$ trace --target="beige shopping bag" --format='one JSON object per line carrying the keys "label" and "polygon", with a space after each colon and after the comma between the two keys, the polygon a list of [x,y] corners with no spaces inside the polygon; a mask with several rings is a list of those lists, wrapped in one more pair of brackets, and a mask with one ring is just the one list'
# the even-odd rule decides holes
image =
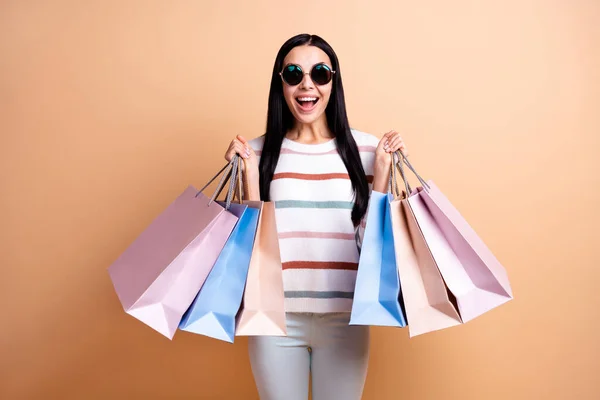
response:
{"label": "beige shopping bag", "polygon": [[247,206],[260,209],[259,220],[242,303],[237,319],[236,330],[236,336],[283,336],[287,334],[285,318],[283,279],[282,268],[275,216],[274,202],[244,201]]}
{"label": "beige shopping bag", "polygon": [[412,191],[404,176],[404,171],[399,168],[406,191],[400,191],[395,184],[396,198],[391,204],[392,226],[397,266],[401,284],[405,309],[407,317],[410,337],[454,326],[461,323],[460,317],[445,284],[413,213],[409,200],[417,193],[406,195]]}

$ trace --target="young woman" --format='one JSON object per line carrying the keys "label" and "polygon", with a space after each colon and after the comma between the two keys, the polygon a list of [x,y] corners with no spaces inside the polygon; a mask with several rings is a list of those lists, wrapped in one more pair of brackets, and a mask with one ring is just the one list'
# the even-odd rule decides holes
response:
{"label": "young woman", "polygon": [[402,139],[396,131],[387,132],[380,140],[373,136],[350,128],[347,116],[340,68],[337,56],[329,44],[318,36],[303,34],[289,39],[279,50],[274,65],[269,97],[266,134],[250,141],[239,135],[232,141],[225,156],[228,161],[236,154],[243,157],[248,188],[247,200],[274,201],[283,269],[288,336],[284,337],[249,337],[250,361],[260,397],[264,400],[307,400],[311,378],[313,400],[349,400],[361,398],[367,371],[369,348],[369,331],[367,326],[348,326],[363,230],[370,192],[369,184],[372,178],[372,190],[387,193],[392,153],[400,149],[407,153]]}

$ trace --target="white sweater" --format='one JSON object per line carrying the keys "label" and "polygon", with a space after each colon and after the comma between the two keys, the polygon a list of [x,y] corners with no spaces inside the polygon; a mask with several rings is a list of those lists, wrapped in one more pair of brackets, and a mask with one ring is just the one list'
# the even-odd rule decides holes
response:
{"label": "white sweater", "polygon": [[[335,139],[324,143],[314,145],[298,143],[284,138],[279,159],[270,188],[270,199],[275,205],[284,283],[286,311],[311,313],[350,312],[352,303],[359,257],[359,248],[364,230],[364,222],[355,230],[351,219],[354,197],[347,170],[337,151]],[[374,158],[379,139],[372,135],[352,130],[369,183],[369,193],[371,193]],[[264,143],[264,135],[248,142],[259,157]]]}

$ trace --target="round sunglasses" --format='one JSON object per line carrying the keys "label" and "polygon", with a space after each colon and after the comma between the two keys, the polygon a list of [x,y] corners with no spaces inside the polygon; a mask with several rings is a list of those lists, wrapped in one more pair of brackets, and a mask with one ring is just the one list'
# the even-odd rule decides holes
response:
{"label": "round sunglasses", "polygon": [[295,64],[287,64],[284,68],[279,74],[280,74],[284,82],[291,86],[295,86],[301,83],[305,74],[309,74],[314,83],[321,86],[329,83],[332,79],[334,72],[330,67],[323,63],[320,63],[313,66],[310,72],[304,72],[300,66]]}

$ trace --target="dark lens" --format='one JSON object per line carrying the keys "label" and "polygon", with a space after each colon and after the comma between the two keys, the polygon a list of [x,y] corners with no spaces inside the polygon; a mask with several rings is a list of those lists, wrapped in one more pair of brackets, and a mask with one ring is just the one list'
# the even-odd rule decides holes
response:
{"label": "dark lens", "polygon": [[323,64],[318,64],[313,67],[311,74],[311,80],[318,85],[324,85],[330,82],[332,78],[332,71],[327,65]]}
{"label": "dark lens", "polygon": [[295,65],[287,65],[282,72],[282,77],[284,81],[288,84],[293,86],[297,85],[301,82],[303,78],[303,74],[302,70],[299,66]]}

